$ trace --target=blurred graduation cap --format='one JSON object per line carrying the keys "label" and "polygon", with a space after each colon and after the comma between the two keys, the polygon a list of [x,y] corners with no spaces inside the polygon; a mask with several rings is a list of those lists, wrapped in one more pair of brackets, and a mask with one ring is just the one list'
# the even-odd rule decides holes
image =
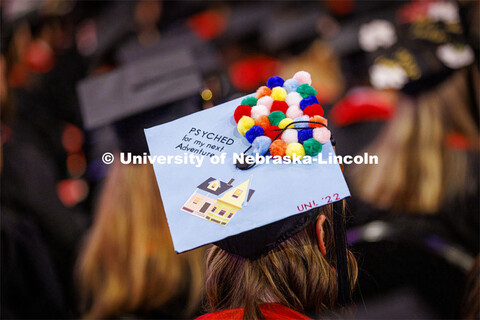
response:
{"label": "blurred graduation cap", "polygon": [[414,1],[403,5],[397,9],[393,18],[389,20],[383,19],[374,19],[360,25],[358,32],[358,42],[360,47],[367,55],[368,70],[371,84],[376,88],[381,89],[387,88],[400,89],[409,94],[414,94],[429,89],[442,81],[454,71],[474,63],[475,55],[472,48],[467,43],[461,23],[458,7],[455,1],[437,1],[422,2]]}
{"label": "blurred graduation cap", "polygon": [[[170,10],[177,11],[174,3],[162,3],[158,1],[161,8],[158,18],[157,27],[162,30],[159,39],[147,44],[141,44],[137,33],[141,32],[136,25],[140,18],[135,18],[135,8],[138,2],[134,1],[114,2],[106,4],[107,8],[97,18],[86,20],[81,30],[81,35],[77,37],[77,46],[84,55],[93,55],[95,62],[101,64],[107,61],[117,63],[121,65],[143,59],[164,51],[170,51],[179,48],[190,49],[197,64],[204,75],[215,71],[218,67],[218,61],[213,48],[208,42],[201,39],[189,28],[183,23],[172,23],[168,27],[164,20],[179,19],[178,14],[171,14]],[[195,10],[195,6],[201,6],[201,4],[193,5],[188,8],[183,7],[181,11]],[[168,15],[163,17],[161,13],[166,8]]]}
{"label": "blurred graduation cap", "polygon": [[[387,8],[382,11],[374,12],[350,25],[350,36],[356,36],[348,41],[340,36],[334,42],[334,48],[347,50],[348,54],[361,52],[360,57],[352,68],[354,72],[362,77],[366,74],[372,86],[376,89],[396,89],[413,96],[432,88],[444,80],[456,70],[472,64],[476,58],[464,35],[457,3],[450,1],[414,1]],[[378,98],[381,92],[368,89],[354,89],[334,106],[331,112],[331,120],[339,129],[335,131],[335,137],[339,143],[339,153],[355,154],[371,142],[394,113],[395,107],[387,100]],[[472,98],[472,117],[478,120],[478,112],[474,98]],[[469,79],[470,92],[474,92],[470,76]],[[351,137],[356,137],[353,144]]]}
{"label": "blurred graduation cap", "polygon": [[301,6],[295,4],[291,7],[278,8],[265,17],[260,27],[260,37],[262,46],[271,52],[276,52],[281,50],[290,49],[298,50],[298,47],[305,48],[305,46],[299,46],[299,44],[312,41],[318,36],[317,27],[318,21],[322,15],[322,11],[318,9],[318,4],[313,2],[311,3],[302,3]]}
{"label": "blurred graduation cap", "polygon": [[216,53],[211,45],[207,42],[201,39],[187,27],[181,26],[177,26],[163,33],[159,41],[155,44],[148,46],[141,45],[136,38],[133,38],[123,44],[118,50],[117,57],[119,62],[123,64],[142,59],[147,58],[157,53],[182,48],[186,50],[190,50],[202,74],[208,74],[217,70],[219,66]]}
{"label": "blurred graduation cap", "polygon": [[114,70],[81,81],[77,87],[85,129],[90,130],[114,124],[120,144],[121,150],[142,153],[147,150],[143,132],[143,128],[166,122],[199,110],[201,104],[191,100],[201,92],[202,85],[200,72],[190,51],[184,48],[179,48],[169,51],[165,51],[149,58],[122,66]]}
{"label": "blurred graduation cap", "polygon": [[256,35],[259,31],[259,27],[266,16],[268,16],[271,10],[272,2],[239,2],[231,7],[231,11],[228,16],[227,23],[224,33],[219,37],[218,42],[222,43],[226,43],[243,39]]}
{"label": "blurred graduation cap", "polygon": [[[273,110],[281,105],[303,114],[297,104],[302,99],[299,92],[303,93],[308,84],[291,87],[294,79],[287,82],[292,95],[285,103],[276,93],[285,89],[283,80],[273,76],[268,83],[274,90],[263,87],[259,89],[263,102],[252,96],[243,97],[153,128],[146,129],[145,133],[175,250],[181,253],[213,242],[226,251],[250,259],[255,259],[268,252],[290,237],[301,231],[321,214],[320,208],[331,203],[334,208],[333,221],[335,237],[336,269],[339,275],[339,304],[344,305],[349,303],[348,294],[349,290],[344,223],[344,218],[340,201],[350,195],[340,167],[337,163],[321,163],[313,161],[309,164],[266,163],[245,167],[235,164],[237,156],[248,152],[250,145],[249,132],[259,130],[252,127],[245,134],[242,121],[255,121],[246,115],[236,124],[238,112],[242,109],[251,108],[252,117],[258,118],[253,113],[267,111],[267,107],[259,103],[272,104],[272,121],[283,112]],[[322,160],[336,153],[328,137],[320,149]],[[256,137],[287,145],[287,137],[269,138],[263,135]],[[307,125],[287,130],[310,130],[307,116]],[[260,151],[254,147],[254,154],[264,155],[264,151],[268,150],[268,146]],[[289,142],[299,148],[301,143]],[[299,100],[289,99],[297,95]],[[306,113],[309,106],[303,104]]]}
{"label": "blurred graduation cap", "polygon": [[376,138],[383,127],[396,113],[396,105],[390,93],[379,90],[376,90],[369,87],[359,87],[350,90],[342,99],[333,106],[329,114],[330,120],[330,126],[335,133],[335,139],[338,144],[337,152],[342,155],[356,155]]}

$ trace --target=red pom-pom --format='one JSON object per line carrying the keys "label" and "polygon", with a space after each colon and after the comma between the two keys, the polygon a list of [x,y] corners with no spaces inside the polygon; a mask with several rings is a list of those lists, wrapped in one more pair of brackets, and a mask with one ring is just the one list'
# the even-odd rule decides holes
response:
{"label": "red pom-pom", "polygon": [[324,114],[324,111],[322,107],[318,104],[314,104],[307,107],[303,110],[304,114],[310,116],[308,117],[312,117],[316,115],[321,116],[325,115]]}
{"label": "red pom-pom", "polygon": [[[281,131],[277,129],[280,129],[276,126],[270,126],[265,130],[264,135],[268,137],[273,141],[277,135],[279,135]],[[277,138],[280,139],[280,138],[281,137]]]}
{"label": "red pom-pom", "polygon": [[288,105],[285,101],[280,101],[277,100],[273,101],[271,108],[271,113],[275,111],[282,111],[285,115],[287,111],[289,106]]}
{"label": "red pom-pom", "polygon": [[235,109],[234,116],[236,123],[238,123],[240,119],[244,116],[246,116],[250,117],[251,115],[251,107],[247,105],[240,105]]}

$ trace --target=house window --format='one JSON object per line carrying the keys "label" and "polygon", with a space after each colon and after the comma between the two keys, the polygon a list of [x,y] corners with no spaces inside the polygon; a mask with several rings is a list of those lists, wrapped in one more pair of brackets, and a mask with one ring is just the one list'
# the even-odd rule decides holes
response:
{"label": "house window", "polygon": [[214,206],[211,211],[211,213],[214,213],[216,211],[217,207],[215,206]]}
{"label": "house window", "polygon": [[240,189],[236,189],[232,196],[232,197],[237,198],[242,194],[242,190]]}
{"label": "house window", "polygon": [[198,204],[198,203],[200,200],[201,199],[197,197],[193,200],[193,204]]}
{"label": "house window", "polygon": [[207,188],[213,191],[216,191],[217,190],[219,186],[219,181],[217,180],[213,180],[215,181],[210,182]]}
{"label": "house window", "polygon": [[218,215],[222,216],[228,211],[224,208],[222,208],[218,214]]}
{"label": "house window", "polygon": [[230,213],[228,216],[229,219],[233,216],[234,212],[233,211],[231,212]]}

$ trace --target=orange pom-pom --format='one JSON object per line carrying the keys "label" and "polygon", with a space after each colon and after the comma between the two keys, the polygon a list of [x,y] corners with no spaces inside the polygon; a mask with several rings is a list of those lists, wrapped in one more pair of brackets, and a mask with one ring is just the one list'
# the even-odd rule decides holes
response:
{"label": "orange pom-pom", "polygon": [[258,88],[256,92],[256,98],[259,99],[264,96],[270,96],[271,94],[271,89],[269,87],[265,86],[262,86]]}
{"label": "orange pom-pom", "polygon": [[268,116],[264,115],[259,117],[255,120],[255,124],[261,127],[265,130],[271,125],[269,120]]}
{"label": "orange pom-pom", "polygon": [[269,148],[271,156],[281,156],[281,157],[285,156],[285,153],[287,148],[287,144],[282,140],[278,139],[278,140],[273,141]]}
{"label": "orange pom-pom", "polygon": [[[326,126],[328,126],[328,120],[321,116],[315,115],[308,120],[312,122],[317,122],[322,123]],[[312,127],[324,127],[321,124],[309,123],[309,126]]]}

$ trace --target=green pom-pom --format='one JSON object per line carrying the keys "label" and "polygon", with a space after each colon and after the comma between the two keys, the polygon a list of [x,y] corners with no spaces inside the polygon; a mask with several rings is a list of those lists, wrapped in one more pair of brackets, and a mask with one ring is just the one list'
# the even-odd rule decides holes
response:
{"label": "green pom-pom", "polygon": [[319,154],[322,150],[322,144],[316,140],[312,138],[308,139],[309,140],[304,141],[303,146],[305,150],[305,154],[311,156],[315,156]]}
{"label": "green pom-pom", "polygon": [[311,86],[307,84],[303,84],[299,86],[298,85],[297,92],[303,97],[301,98],[306,98],[310,96],[311,95],[315,96],[317,93],[317,91]]}
{"label": "green pom-pom", "polygon": [[280,111],[275,111],[271,113],[268,116],[269,120],[271,125],[274,126],[278,126],[281,120],[285,119],[286,117],[284,113]]}
{"label": "green pom-pom", "polygon": [[247,105],[252,106],[250,107],[256,106],[258,99],[252,96],[248,97],[247,97],[242,100],[241,104],[243,105]]}

